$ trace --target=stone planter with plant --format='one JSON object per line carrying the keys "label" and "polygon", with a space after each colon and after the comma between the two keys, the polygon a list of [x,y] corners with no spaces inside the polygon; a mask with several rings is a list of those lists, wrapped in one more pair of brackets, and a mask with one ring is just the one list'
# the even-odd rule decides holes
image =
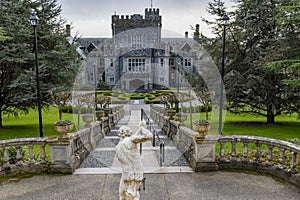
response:
{"label": "stone planter with plant", "polygon": [[68,136],[68,132],[69,133],[72,131],[73,127],[73,122],[70,120],[58,120],[60,121],[56,121],[54,125],[55,125],[55,129],[59,134],[60,132],[60,137],[64,137]]}
{"label": "stone planter with plant", "polygon": [[204,121],[198,120],[194,121],[193,120],[194,130],[198,132],[198,133],[194,135],[195,142],[198,144],[202,144],[205,139],[206,133],[209,131],[210,127],[210,122],[207,120]]}

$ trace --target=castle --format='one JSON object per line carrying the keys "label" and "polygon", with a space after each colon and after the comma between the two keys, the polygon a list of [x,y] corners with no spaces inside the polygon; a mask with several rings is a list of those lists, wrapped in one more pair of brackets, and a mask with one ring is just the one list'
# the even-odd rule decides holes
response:
{"label": "castle", "polygon": [[[81,48],[86,56],[84,67],[81,79],[83,85],[89,85],[94,86],[100,81],[105,82],[109,88],[113,88],[117,87],[123,90],[132,92],[138,90],[143,91],[148,90],[183,86],[187,84],[180,71],[193,71],[194,64],[199,56],[199,51],[195,50],[195,43],[193,38],[188,38],[188,33],[185,34],[185,38],[162,38],[162,17],[159,13],[159,8],[146,8],[144,16],[139,14],[127,15],[112,15],[111,20],[112,38],[80,38]],[[197,27],[195,35],[199,34],[199,29]]]}

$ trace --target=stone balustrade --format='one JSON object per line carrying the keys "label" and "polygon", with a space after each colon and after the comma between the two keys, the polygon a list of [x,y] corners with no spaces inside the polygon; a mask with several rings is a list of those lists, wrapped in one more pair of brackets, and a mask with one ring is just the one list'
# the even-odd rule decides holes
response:
{"label": "stone balustrade", "polygon": [[[300,187],[300,176],[299,172],[300,168],[300,146],[295,144],[284,141],[268,138],[252,136],[239,136],[235,135],[233,136],[222,136],[218,138],[219,148],[219,155],[217,155],[216,161],[219,169],[242,169],[247,170],[256,171],[268,174],[273,175],[280,178],[292,183]],[[226,151],[225,145],[228,145],[228,150]]]}
{"label": "stone balustrade", "polygon": [[7,140],[0,140],[0,178],[14,172],[39,173],[72,173],[95,147],[98,141],[103,138],[118,121],[123,117],[125,112],[123,106],[116,106],[111,109],[112,111],[109,117],[104,117],[99,121],[93,123],[91,127],[85,128],[69,135],[65,137],[41,138],[26,138]]}
{"label": "stone balustrade", "polygon": [[[32,172],[37,170],[43,172],[47,170],[47,166],[48,160],[46,157],[46,145],[48,145],[48,139],[44,138],[21,138],[23,139],[18,139],[4,140],[0,141],[0,163],[1,161],[0,170],[0,176],[4,174],[11,172],[9,171],[22,170]],[[38,151],[38,153],[35,152]]]}
{"label": "stone balustrade", "polygon": [[196,142],[194,136],[197,132],[194,131],[185,126],[179,126],[179,122],[172,120],[170,120],[166,117],[162,107],[156,106],[151,106],[150,114],[152,119],[160,126],[169,137],[173,138],[178,149],[182,152],[189,162],[195,172],[201,171],[224,170],[248,170],[273,175],[300,187],[300,146],[289,142],[268,138],[252,136],[240,136],[236,135],[228,136],[220,136],[216,137],[212,136],[206,136],[205,141],[200,144]]}

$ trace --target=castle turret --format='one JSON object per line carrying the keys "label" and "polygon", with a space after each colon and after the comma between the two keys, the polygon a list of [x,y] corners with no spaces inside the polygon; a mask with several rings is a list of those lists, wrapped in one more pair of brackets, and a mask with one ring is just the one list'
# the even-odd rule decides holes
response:
{"label": "castle turret", "polygon": [[160,31],[162,24],[162,18],[159,14],[159,9],[151,8],[146,8],[145,11],[145,16],[138,14],[134,14],[130,16],[126,15],[127,16],[121,15],[122,16],[116,15],[117,14],[112,15],[112,33],[113,37],[118,34],[124,31],[131,30],[129,29],[144,28],[157,27]]}

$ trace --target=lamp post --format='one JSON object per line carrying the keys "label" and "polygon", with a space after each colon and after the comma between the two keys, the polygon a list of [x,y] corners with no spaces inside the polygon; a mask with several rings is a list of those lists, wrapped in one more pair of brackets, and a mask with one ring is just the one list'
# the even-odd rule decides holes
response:
{"label": "lamp post", "polygon": [[176,64],[178,65],[176,65],[177,67],[177,95],[178,101],[175,102],[176,108],[176,113],[179,113],[179,80],[180,82],[179,76],[180,72],[179,74],[179,68],[181,65],[181,58],[179,57]]}
{"label": "lamp post", "polygon": [[218,131],[219,135],[222,135],[222,120],[223,102],[223,96],[224,78],[224,68],[225,50],[225,44],[226,28],[229,18],[226,13],[225,13],[223,17],[219,20],[222,20],[223,22],[223,37],[222,54],[222,62],[221,75],[220,98],[220,103],[219,120],[219,124]]}
{"label": "lamp post", "polygon": [[39,125],[39,129],[40,137],[43,137],[43,133],[42,116],[41,101],[40,88],[39,79],[38,62],[38,56],[37,39],[37,35],[36,28],[38,24],[38,20],[39,20],[37,16],[33,13],[30,17],[29,19],[34,29],[34,41],[35,57],[36,75],[37,93],[38,103],[38,107]]}
{"label": "lamp post", "polygon": [[97,73],[96,68],[96,63],[94,62],[93,66],[94,64],[94,78],[95,92],[95,111],[97,111],[97,78],[96,71]]}

